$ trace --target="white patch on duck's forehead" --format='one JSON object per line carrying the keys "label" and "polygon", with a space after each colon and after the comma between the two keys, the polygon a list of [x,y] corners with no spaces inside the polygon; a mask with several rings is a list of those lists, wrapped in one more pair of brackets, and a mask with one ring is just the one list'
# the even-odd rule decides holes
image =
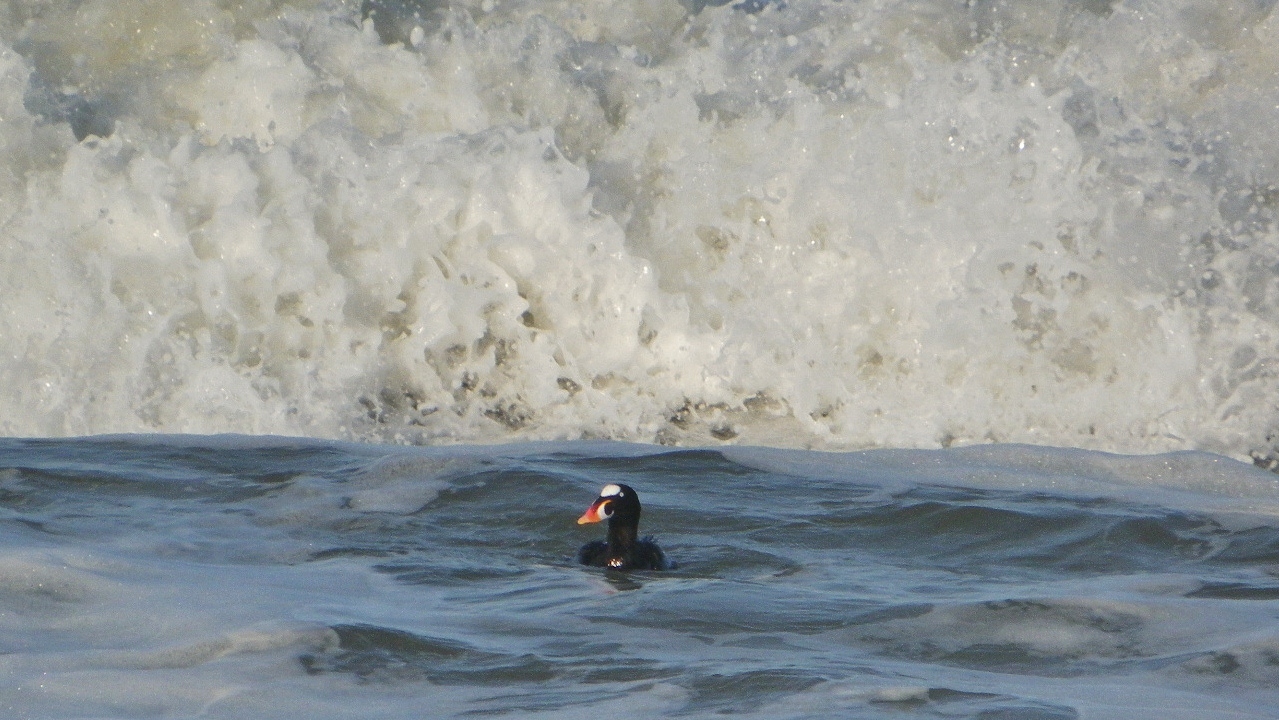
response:
{"label": "white patch on duck's forehead", "polygon": [[624,494],[622,488],[615,484],[610,484],[605,486],[604,486],[600,492],[600,497],[608,497],[621,496]]}

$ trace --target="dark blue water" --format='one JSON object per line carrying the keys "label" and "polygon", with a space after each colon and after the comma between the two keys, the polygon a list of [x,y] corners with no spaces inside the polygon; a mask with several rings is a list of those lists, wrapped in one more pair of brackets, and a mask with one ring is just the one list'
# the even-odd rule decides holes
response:
{"label": "dark blue water", "polygon": [[[1272,474],[1203,453],[1137,458],[1023,447],[836,455],[749,449],[671,451],[615,444],[563,444],[426,450],[277,439],[135,436],[89,440],[6,440],[0,447],[0,665],[5,669],[0,701],[6,717],[351,717],[487,716],[699,716],[947,718],[1269,718],[1279,700],[1279,494]],[[621,573],[577,566],[571,556],[602,530],[574,522],[602,485],[615,481],[635,486],[645,501],[641,532],[652,533],[680,567],[674,571]]]}

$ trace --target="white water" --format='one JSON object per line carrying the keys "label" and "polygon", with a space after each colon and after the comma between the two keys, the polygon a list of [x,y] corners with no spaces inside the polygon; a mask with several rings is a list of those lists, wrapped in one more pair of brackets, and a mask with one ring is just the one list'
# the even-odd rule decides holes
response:
{"label": "white water", "polygon": [[475,441],[593,437],[681,443],[728,442],[833,448],[1029,442],[1132,452],[1196,448],[1242,457],[1271,454],[1279,421],[1279,239],[1274,222],[1279,196],[1279,23],[1268,0],[1227,3],[1076,0],[788,2],[752,14],[731,6],[691,8],[678,2],[465,0],[422,9],[420,22],[373,24],[355,3],[104,0],[48,4],[11,0],[0,7],[0,435],[228,431],[396,441]]}

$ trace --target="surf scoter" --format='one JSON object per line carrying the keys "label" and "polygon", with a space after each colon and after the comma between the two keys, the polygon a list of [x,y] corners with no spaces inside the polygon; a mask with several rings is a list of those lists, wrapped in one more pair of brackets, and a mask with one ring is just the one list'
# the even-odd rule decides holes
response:
{"label": "surf scoter", "polygon": [[600,491],[600,495],[578,520],[578,524],[593,523],[608,520],[608,529],[605,541],[597,540],[584,544],[578,553],[578,561],[585,565],[621,570],[665,570],[673,566],[650,536],[638,540],[637,531],[641,508],[637,493],[630,487],[622,484],[608,484]]}

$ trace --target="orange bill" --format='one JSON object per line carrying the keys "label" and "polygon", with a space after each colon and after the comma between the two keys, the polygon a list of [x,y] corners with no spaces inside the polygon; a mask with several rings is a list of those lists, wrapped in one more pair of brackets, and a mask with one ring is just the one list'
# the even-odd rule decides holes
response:
{"label": "orange bill", "polygon": [[577,524],[583,524],[600,522],[611,516],[611,512],[607,512],[607,506],[612,498],[599,498],[593,503],[577,521]]}

